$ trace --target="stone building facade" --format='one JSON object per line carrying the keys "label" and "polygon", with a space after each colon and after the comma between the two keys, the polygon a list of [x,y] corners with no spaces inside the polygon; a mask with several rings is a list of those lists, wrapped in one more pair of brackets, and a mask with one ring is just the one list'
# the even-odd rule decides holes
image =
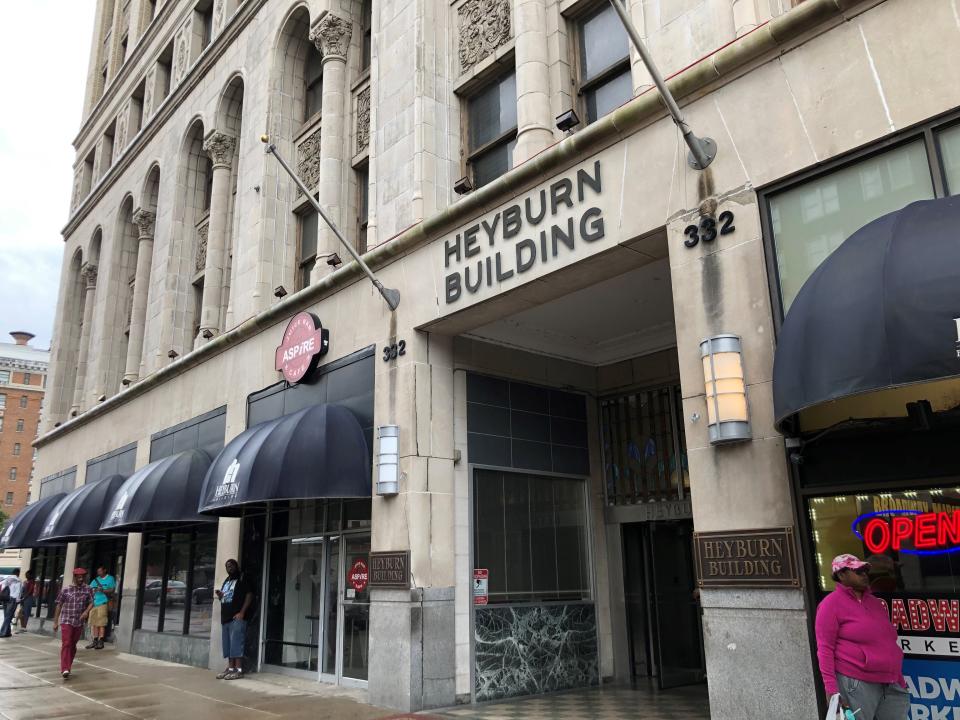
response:
{"label": "stone building facade", "polygon": [[[647,73],[605,3],[582,0],[372,0],[157,0],[98,0],[84,118],[79,132],[51,366],[51,396],[39,448],[39,475],[50,496],[108,477],[155,478],[166,458],[205,457],[204,515],[104,539],[63,531],[63,552],[37,548],[33,561],[65,570],[80,562],[111,562],[124,578],[115,642],[136,652],[215,668],[221,646],[208,598],[226,558],[238,556],[260,587],[248,651],[250,663],[367,687],[372,703],[414,709],[651,676],[664,686],[708,681],[713,718],[811,717],[819,711],[810,626],[818,581],[805,498],[774,417],[772,367],[789,283],[800,284],[837,243],[835,226],[815,236],[790,230],[902,188],[907,172],[943,156],[928,195],[943,196],[960,86],[944,79],[957,60],[960,23],[952,0],[628,0],[630,13],[697,133],[717,140],[718,157],[706,171],[694,170]],[[345,478],[304,472],[302,487],[263,494],[264,477],[286,489],[285,454],[266,461],[251,448],[271,437],[298,438],[311,407],[351,411],[370,477],[369,503],[336,483]],[[260,141],[265,133],[386,286],[400,290],[400,306],[392,312]],[[704,375],[734,357],[748,433],[730,445],[711,443],[720,409]],[[920,137],[921,159],[888,159],[864,177],[860,201],[808,182]],[[698,565],[714,536],[754,549],[754,532],[779,553],[775,572],[728,558],[719,583]],[[323,351],[300,383],[284,384],[291,343],[324,337]],[[349,450],[329,440],[304,450],[318,469]],[[377,485],[391,473],[389,433],[398,432],[397,493]],[[777,576],[737,585],[745,566]],[[581,123],[563,132],[555,119],[570,109]],[[249,487],[257,501],[231,505]],[[796,217],[785,199],[797,186]]]}

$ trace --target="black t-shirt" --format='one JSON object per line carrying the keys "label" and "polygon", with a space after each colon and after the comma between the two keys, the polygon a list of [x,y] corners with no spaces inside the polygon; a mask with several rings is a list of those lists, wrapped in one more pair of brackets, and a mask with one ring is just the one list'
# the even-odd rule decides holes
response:
{"label": "black t-shirt", "polygon": [[[223,594],[221,600],[221,622],[224,624],[231,622],[236,614],[243,608],[245,598],[248,593],[253,593],[253,587],[242,574],[239,578],[235,579],[228,577],[223,583],[220,589]],[[250,611],[249,607],[247,615]]]}

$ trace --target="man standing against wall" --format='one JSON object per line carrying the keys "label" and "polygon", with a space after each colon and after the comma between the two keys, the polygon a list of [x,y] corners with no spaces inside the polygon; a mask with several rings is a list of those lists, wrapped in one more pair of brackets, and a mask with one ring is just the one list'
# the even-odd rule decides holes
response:
{"label": "man standing against wall", "polygon": [[54,632],[61,630],[61,647],[60,664],[61,674],[64,679],[69,679],[78,644],[84,625],[93,607],[94,599],[93,590],[85,584],[86,569],[76,567],[73,571],[73,584],[62,589],[57,597],[54,618]]}
{"label": "man standing against wall", "polygon": [[85,649],[103,649],[106,630],[109,620],[109,613],[116,587],[116,580],[107,571],[106,567],[99,565],[96,570],[97,575],[89,585],[94,592],[94,605],[90,615],[90,622],[93,632],[92,642]]}
{"label": "man standing against wall", "polygon": [[237,560],[231,559],[226,561],[225,566],[228,576],[216,594],[221,603],[221,613],[223,656],[228,660],[228,666],[216,678],[230,680],[242,678],[247,613],[253,601],[253,589],[242,573]]}

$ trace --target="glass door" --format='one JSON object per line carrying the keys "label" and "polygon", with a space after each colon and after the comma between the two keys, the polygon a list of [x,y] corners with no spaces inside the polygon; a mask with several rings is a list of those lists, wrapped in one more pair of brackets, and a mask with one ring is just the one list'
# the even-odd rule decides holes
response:
{"label": "glass door", "polygon": [[338,678],[337,665],[337,648],[340,593],[340,537],[330,537],[328,543],[325,571],[326,582],[323,595],[324,599],[323,620],[323,661],[322,676],[325,681],[336,683]]}
{"label": "glass door", "polygon": [[343,606],[342,649],[341,677],[349,684],[349,680],[364,681],[368,679],[369,590],[368,586],[370,541],[369,534],[345,537],[345,558],[343,575],[345,582]]}
{"label": "glass door", "polygon": [[271,541],[269,545],[267,592],[265,606],[263,661],[276,667],[315,673],[319,670],[319,637],[321,626],[321,598],[322,572],[326,542],[323,536]]}

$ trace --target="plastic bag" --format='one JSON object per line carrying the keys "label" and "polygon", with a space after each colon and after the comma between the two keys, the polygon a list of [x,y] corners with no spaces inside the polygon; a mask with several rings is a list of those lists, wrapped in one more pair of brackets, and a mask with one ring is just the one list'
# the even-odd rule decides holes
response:
{"label": "plastic bag", "polygon": [[840,697],[839,693],[836,693],[831,696],[829,705],[825,720],[845,720],[840,706]]}

